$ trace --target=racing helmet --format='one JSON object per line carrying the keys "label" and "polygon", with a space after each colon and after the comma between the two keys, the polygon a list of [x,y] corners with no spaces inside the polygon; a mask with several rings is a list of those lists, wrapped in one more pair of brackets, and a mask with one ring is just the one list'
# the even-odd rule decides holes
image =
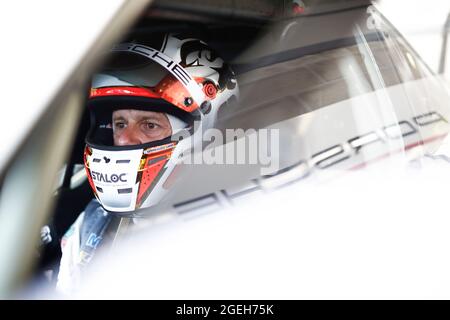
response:
{"label": "racing helmet", "polygon": [[[204,42],[198,39],[181,37],[171,34],[166,34],[160,37],[152,37],[151,41],[130,42],[117,44],[107,53],[108,59],[102,69],[94,74],[87,104],[91,119],[91,125],[86,137],[86,144],[84,154],[84,163],[90,185],[96,198],[107,211],[121,215],[133,214],[135,210],[149,207],[157,204],[170,188],[175,167],[181,162],[185,151],[190,150],[197,144],[201,143],[203,130],[214,126],[219,108],[237,98],[238,88],[235,75],[228,65]],[[159,140],[133,145],[114,145],[112,121],[112,112],[120,109],[132,109],[165,113],[172,127],[171,135]]]}

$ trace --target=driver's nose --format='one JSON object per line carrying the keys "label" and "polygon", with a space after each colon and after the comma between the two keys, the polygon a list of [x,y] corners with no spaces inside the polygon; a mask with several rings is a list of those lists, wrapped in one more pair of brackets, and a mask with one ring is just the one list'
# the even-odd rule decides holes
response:
{"label": "driver's nose", "polygon": [[132,126],[133,127],[128,127],[122,130],[121,130],[114,135],[114,144],[117,146],[138,145],[143,143],[141,140],[139,131],[136,127]]}

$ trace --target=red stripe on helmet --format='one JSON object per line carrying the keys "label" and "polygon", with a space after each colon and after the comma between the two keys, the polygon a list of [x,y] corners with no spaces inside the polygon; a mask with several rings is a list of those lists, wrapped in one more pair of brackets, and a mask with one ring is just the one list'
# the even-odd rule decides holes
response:
{"label": "red stripe on helmet", "polygon": [[151,98],[162,99],[174,105],[184,111],[191,112],[198,108],[197,102],[193,101],[188,92],[182,85],[180,82],[161,81],[161,83],[153,89],[130,86],[118,86],[112,87],[92,88],[91,90],[89,98],[116,96],[134,96]]}
{"label": "red stripe on helmet", "polygon": [[95,88],[91,89],[90,98],[110,96],[136,96],[152,98],[160,98],[162,97],[151,90],[144,88],[140,87],[126,86],[117,86],[115,87],[111,87]]}

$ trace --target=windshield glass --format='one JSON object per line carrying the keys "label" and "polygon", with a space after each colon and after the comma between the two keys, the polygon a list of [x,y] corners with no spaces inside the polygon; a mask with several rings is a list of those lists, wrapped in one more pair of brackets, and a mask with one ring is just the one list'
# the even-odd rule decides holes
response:
{"label": "windshield glass", "polygon": [[[216,171],[209,166],[198,166],[192,176],[197,179],[205,173],[205,183],[196,185],[195,190],[181,191],[176,194],[185,199],[203,193],[238,185],[257,185],[256,190],[286,183],[313,176],[320,181],[347,170],[359,169],[382,160],[402,159],[408,162],[421,156],[433,153],[441,146],[448,131],[448,91],[440,79],[436,78],[405,40],[373,7],[286,19],[272,25],[256,44],[236,59],[235,66],[239,74],[238,79],[241,91],[239,103],[232,108],[220,109],[219,126],[224,133],[224,141],[230,143],[237,138],[231,134],[227,141],[225,132],[230,129],[246,130],[248,143],[251,139],[253,130],[268,129],[268,141],[271,132],[277,135],[274,139],[272,154],[268,151],[265,163],[241,165],[228,164],[215,167]],[[221,179],[211,182],[210,175],[213,170]],[[313,32],[320,25],[321,33]],[[268,169],[261,173],[262,166]]]}

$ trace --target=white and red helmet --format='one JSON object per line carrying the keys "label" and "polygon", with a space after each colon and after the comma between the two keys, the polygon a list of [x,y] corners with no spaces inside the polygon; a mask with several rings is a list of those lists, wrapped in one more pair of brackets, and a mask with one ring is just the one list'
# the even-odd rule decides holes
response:
{"label": "white and red helmet", "polygon": [[[125,43],[115,46],[108,55],[108,61],[102,70],[94,74],[88,105],[91,116],[91,127],[87,135],[84,157],[85,166],[89,181],[96,197],[107,211],[125,214],[157,204],[169,188],[169,178],[184,152],[197,143],[201,143],[201,130],[196,130],[198,124],[194,125],[194,121],[199,121],[203,129],[212,128],[216,120],[218,109],[239,93],[235,76],[231,69],[207,44],[197,39],[184,39],[167,34],[160,37],[154,37],[150,41]],[[127,146],[115,146],[113,142],[112,119],[112,112],[118,109],[134,109],[161,112],[166,114],[172,127],[172,135],[164,139],[143,144]],[[180,131],[185,139],[179,141]]]}

